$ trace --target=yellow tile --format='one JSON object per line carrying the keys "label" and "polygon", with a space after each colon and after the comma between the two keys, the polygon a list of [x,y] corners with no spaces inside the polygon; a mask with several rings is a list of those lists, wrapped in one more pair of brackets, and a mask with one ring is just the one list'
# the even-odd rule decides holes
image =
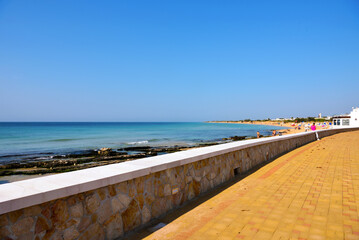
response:
{"label": "yellow tile", "polygon": [[[217,195],[199,205],[189,212],[183,215],[155,233],[145,239],[228,239],[233,238],[238,239],[238,233],[246,239],[288,239],[292,238],[325,239],[359,239],[357,235],[353,235],[352,230],[359,231],[359,223],[351,219],[359,219],[359,199],[353,197],[359,195],[359,150],[357,146],[359,139],[359,131],[339,134],[306,145],[280,157]],[[209,206],[215,209],[216,214],[205,214]],[[274,173],[263,179],[259,177],[276,168]],[[353,226],[351,228],[343,225]]]}

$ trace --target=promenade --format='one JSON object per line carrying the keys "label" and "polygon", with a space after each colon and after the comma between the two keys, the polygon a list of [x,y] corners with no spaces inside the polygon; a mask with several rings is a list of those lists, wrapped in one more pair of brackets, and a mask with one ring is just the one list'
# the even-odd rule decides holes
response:
{"label": "promenade", "polygon": [[163,228],[149,235],[144,239],[169,239],[173,240],[188,239],[219,239],[223,240],[232,239],[359,239],[359,130],[354,132],[340,133],[306,145],[284,155],[215,195],[187,212],[185,212],[175,219],[167,222],[165,217],[162,221],[168,224]]}

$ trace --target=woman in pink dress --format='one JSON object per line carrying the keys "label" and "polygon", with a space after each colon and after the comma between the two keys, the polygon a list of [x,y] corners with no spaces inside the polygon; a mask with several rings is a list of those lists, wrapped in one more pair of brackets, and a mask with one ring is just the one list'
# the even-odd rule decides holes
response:
{"label": "woman in pink dress", "polygon": [[311,130],[314,131],[316,130],[316,127],[314,122],[311,127]]}

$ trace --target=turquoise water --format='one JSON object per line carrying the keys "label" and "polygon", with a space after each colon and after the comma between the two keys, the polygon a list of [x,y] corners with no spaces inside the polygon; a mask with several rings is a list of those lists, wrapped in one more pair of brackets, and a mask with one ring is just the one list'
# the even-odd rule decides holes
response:
{"label": "turquoise water", "polygon": [[82,150],[98,149],[103,147],[118,148],[129,146],[145,145],[154,146],[187,145],[192,145],[203,142],[217,141],[232,136],[256,136],[256,131],[260,131],[261,135],[271,135],[270,129],[284,129],[279,127],[256,125],[213,123],[162,123],[89,123],[42,123],[0,123],[0,124],[0,163],[9,160],[15,160],[20,157],[19,155],[27,156],[39,154],[56,154],[67,153]]}

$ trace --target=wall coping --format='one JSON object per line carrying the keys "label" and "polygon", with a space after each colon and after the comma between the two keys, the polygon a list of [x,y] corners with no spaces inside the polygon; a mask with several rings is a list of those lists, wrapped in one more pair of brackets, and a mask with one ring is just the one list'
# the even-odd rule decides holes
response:
{"label": "wall coping", "polygon": [[[57,174],[4,184],[0,185],[0,214],[2,214],[24,208],[61,198],[96,189],[154,173],[208,158],[235,151],[259,145],[296,138],[303,136],[315,134],[315,132],[303,132],[295,134],[265,138],[238,141],[211,146],[198,148],[164,155],[150,157],[119,163],[102,166],[65,173]],[[318,130],[317,132],[334,131],[339,129]]]}

